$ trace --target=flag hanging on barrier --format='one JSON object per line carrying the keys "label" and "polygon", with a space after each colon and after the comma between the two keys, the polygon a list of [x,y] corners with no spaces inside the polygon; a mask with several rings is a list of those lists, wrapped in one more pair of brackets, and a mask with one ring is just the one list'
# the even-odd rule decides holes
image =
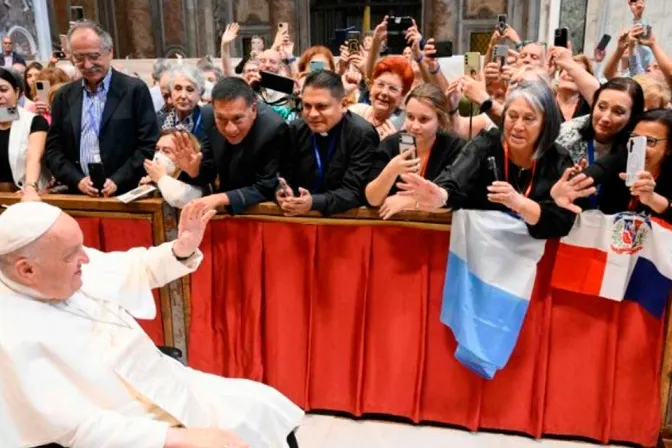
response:
{"label": "flag hanging on barrier", "polygon": [[607,216],[595,210],[583,212],[578,218],[568,236],[561,239],[555,263],[551,285],[556,288],[617,301],[628,300],[635,301],[656,317],[660,317],[665,309],[672,285],[672,226],[662,220],[628,212]]}
{"label": "flag hanging on barrier", "polygon": [[506,365],[515,346],[528,307],[536,277],[538,263],[544,253],[546,241],[533,239],[529,234],[526,224],[521,220],[499,211],[459,210],[453,213],[451,228],[451,237],[441,316],[441,321],[452,329],[458,345],[455,356],[463,364],[484,378],[492,379],[497,371]]}

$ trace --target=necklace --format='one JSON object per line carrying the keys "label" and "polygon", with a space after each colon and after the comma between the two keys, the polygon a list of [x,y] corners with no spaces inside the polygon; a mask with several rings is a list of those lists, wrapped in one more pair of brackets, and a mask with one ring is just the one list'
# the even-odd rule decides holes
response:
{"label": "necklace", "polygon": [[[81,308],[68,304],[50,304],[59,310],[94,322],[112,325],[123,328],[132,329],[132,327],[118,314],[106,307],[106,311],[112,314],[116,319],[116,321],[110,321],[96,318]],[[73,309],[67,309],[69,308],[75,308]]]}

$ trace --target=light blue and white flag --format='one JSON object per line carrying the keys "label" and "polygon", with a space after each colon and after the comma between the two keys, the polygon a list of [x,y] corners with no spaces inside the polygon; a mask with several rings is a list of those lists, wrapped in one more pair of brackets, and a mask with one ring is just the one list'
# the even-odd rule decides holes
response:
{"label": "light blue and white flag", "polygon": [[455,356],[463,364],[484,378],[492,379],[497,371],[503,368],[508,361],[515,345],[530,301],[537,270],[537,265],[544,252],[546,241],[533,239],[529,234],[526,224],[521,220],[499,211],[459,210],[453,213],[450,248],[443,297],[441,321],[452,329],[458,345]]}

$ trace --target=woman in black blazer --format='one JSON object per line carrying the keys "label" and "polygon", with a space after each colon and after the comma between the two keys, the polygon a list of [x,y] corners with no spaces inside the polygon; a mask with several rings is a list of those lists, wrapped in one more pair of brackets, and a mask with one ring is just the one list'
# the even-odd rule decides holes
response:
{"label": "woman in black blazer", "polygon": [[[423,178],[432,180],[438,176],[442,170],[452,163],[465,145],[465,141],[446,132],[451,128],[449,115],[445,112],[449,108],[447,98],[439,88],[431,84],[421,84],[410,92],[405,101],[405,131],[390,135],[381,142],[376,152],[369,177],[370,181],[366,187],[365,193],[368,204],[375,207],[380,207],[380,215],[382,219],[388,219],[398,212],[415,209],[415,201],[411,198],[397,195],[398,190],[395,185],[401,174],[413,172],[420,174]],[[416,145],[403,152],[400,151],[400,139],[402,134],[412,135]]]}

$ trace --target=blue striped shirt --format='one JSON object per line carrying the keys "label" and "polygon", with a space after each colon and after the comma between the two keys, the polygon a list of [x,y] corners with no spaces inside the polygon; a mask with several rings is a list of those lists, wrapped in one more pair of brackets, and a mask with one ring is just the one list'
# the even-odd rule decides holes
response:
{"label": "blue striped shirt", "polygon": [[83,172],[87,177],[89,174],[88,163],[101,163],[99,140],[99,136],[103,113],[110,84],[112,70],[110,69],[99,85],[95,93],[91,91],[85,81],[82,79],[83,91],[83,99],[81,123],[80,156],[80,164]]}

